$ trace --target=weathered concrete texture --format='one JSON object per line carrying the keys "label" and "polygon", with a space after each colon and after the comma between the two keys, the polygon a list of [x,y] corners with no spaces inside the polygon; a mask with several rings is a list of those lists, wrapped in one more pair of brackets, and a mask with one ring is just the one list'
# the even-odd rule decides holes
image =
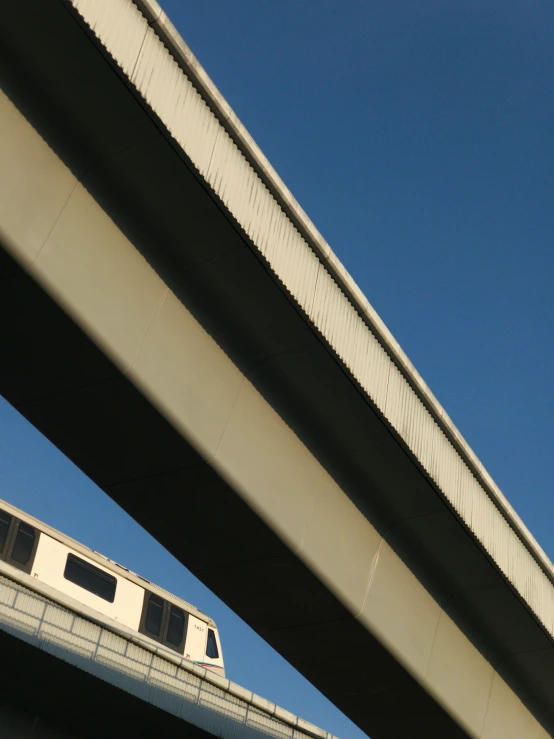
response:
{"label": "weathered concrete texture", "polygon": [[[36,5],[29,16],[32,40],[0,38],[11,55],[2,102],[0,205],[8,192],[11,205],[2,212],[3,257],[0,261],[0,330],[5,359],[0,369],[0,391],[65,453],[342,709],[375,739],[411,736],[416,725],[429,737],[494,737],[504,728],[506,694],[513,712],[512,724],[531,726],[529,737],[540,736],[539,724],[520,698],[540,717],[554,709],[554,687],[548,677],[554,655],[552,643],[439,495],[410,454],[340,366],[241,235],[168,142],[62,5],[52,1]],[[40,68],[41,48],[63,31],[67,39]],[[48,182],[48,194],[35,215],[33,205],[38,181]],[[77,111],[71,100],[87,89]]]}

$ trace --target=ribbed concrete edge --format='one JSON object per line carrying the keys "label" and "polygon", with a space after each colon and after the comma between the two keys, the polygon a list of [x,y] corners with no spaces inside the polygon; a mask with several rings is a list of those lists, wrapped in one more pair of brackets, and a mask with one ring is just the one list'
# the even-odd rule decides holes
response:
{"label": "ribbed concrete edge", "polygon": [[185,659],[111,619],[0,561],[0,629],[5,631],[57,657],[186,721],[223,739],[236,737],[238,724],[243,738],[255,739],[270,736],[286,739],[336,739],[336,737],[238,685]]}
{"label": "ribbed concrete edge", "polygon": [[393,336],[348,272],[288,189],[189,48],[156,0],[133,0],[161,40],[198,90],[207,104],[220,121],[302,236],[325,265],[328,271],[382,345],[402,374],[461,456],[547,576],[554,584],[554,566],[484,467]]}

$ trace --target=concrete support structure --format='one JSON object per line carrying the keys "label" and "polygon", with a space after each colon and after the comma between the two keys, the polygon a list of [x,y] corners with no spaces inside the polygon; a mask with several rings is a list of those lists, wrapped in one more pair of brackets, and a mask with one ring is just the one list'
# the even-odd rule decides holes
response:
{"label": "concrete support structure", "polygon": [[[161,15],[145,15],[129,2],[115,0],[106,18],[87,19],[102,43],[92,37],[69,2],[23,0],[4,14],[0,42],[10,64],[3,69],[0,141],[0,327],[5,358],[0,371],[0,391],[78,465],[374,739],[412,736],[414,725],[427,737],[479,737],[483,739],[543,739],[554,726],[552,587],[550,566],[501,497],[494,498],[486,476],[429,398],[424,406],[420,380],[392,345],[367,330],[368,317],[359,306],[350,319],[332,280],[341,269],[330,251],[301,251],[284,221],[255,222],[267,196],[260,188],[257,209],[245,201],[243,214],[231,198],[247,181],[236,164],[234,181],[215,166],[226,144],[217,120],[190,83],[187,125],[168,132],[161,107],[174,108],[186,93],[167,93],[167,78],[151,84],[142,99],[138,87],[168,63],[174,76],[183,72],[160,43]],[[111,33],[124,57],[109,60]],[[325,304],[345,321],[330,327]],[[211,147],[194,131],[216,131]],[[85,15],[94,5],[76,0],[75,7]]]}
{"label": "concrete support structure", "polygon": [[153,642],[149,645],[137,638],[135,632],[24,573],[0,562],[0,649],[4,667],[0,675],[2,702],[0,706],[0,729],[2,737],[67,737],[115,739],[122,736],[158,737],[169,734],[187,738],[252,739],[337,739],[326,732],[253,693]]}

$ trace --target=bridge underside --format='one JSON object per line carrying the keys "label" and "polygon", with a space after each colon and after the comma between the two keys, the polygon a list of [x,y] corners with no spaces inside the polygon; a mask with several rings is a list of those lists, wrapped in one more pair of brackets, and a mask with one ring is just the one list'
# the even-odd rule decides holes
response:
{"label": "bridge underside", "polygon": [[[27,274],[3,252],[0,276],[0,323],[4,356],[12,358],[2,368],[0,389],[5,397],[80,468],[340,708],[372,737],[406,737],[414,724],[424,726],[428,736],[464,737],[468,736],[424,690],[309,569],[198,454]],[[53,393],[44,385],[60,383]]]}
{"label": "bridge underside", "polygon": [[[554,662],[552,643],[376,412],[364,401],[353,384],[183,158],[161,133],[158,121],[141,106],[62,3],[21,1],[5,11],[0,39],[5,112],[13,102],[67,168],[67,172],[36,174],[36,203],[59,197],[62,216],[50,224],[37,213],[30,238],[40,244],[26,263],[9,255],[17,252],[4,228],[0,265],[1,393],[94,481],[374,739],[413,736],[414,726],[426,737],[498,737],[543,736],[523,707],[498,718],[468,695],[468,685],[482,679],[483,695],[494,695],[500,674],[545,724],[553,728],[554,688],[549,678]],[[130,347],[118,355],[109,337],[72,309],[71,299],[44,277],[52,251],[48,239],[60,228],[70,249],[59,259],[59,280],[70,284],[72,253],[105,243],[106,264],[116,249],[102,215],[91,216],[92,201],[139,253],[159,281],[159,291],[144,289],[141,303],[126,305],[95,284],[95,260],[79,265],[82,300],[100,303],[108,320],[152,302],[152,320],[167,311],[150,348],[132,344],[134,326],[122,324],[117,341]],[[329,525],[311,534],[323,513],[300,489],[303,483],[327,490],[339,485],[345,500],[329,497]],[[148,349],[176,371],[164,373],[135,359]],[[178,418],[178,382],[188,383],[187,426]],[[416,624],[422,641],[402,655],[402,639],[411,640],[410,623]],[[182,346],[172,355],[167,343],[183,319]],[[269,485],[267,477],[277,481],[262,503],[249,493]],[[129,261],[127,281],[142,281],[141,267]],[[7,152],[13,179],[19,178],[16,156]],[[288,470],[276,450],[290,448]],[[350,565],[348,546],[356,550],[361,564]],[[305,518],[314,526],[296,533]],[[287,500],[286,524],[278,517]],[[345,531],[336,532],[336,520],[343,520]],[[162,389],[155,394],[151,371]],[[426,675],[427,688],[413,676]],[[392,636],[401,644],[395,653]]]}
{"label": "bridge underside", "polygon": [[24,573],[3,565],[0,577],[0,652],[2,656],[0,718],[1,735],[10,739],[28,736],[59,737],[117,737],[121,736],[158,737],[166,734],[200,739],[214,736],[223,739],[266,739],[277,736],[281,739],[334,739],[332,735],[222,677],[202,668],[146,639],[137,638],[134,632]]}
{"label": "bridge underside", "polygon": [[178,736],[184,739],[210,739],[212,735],[116,687],[0,630],[0,653],[3,667],[0,671],[0,729],[3,739],[97,739],[101,737],[116,739],[127,736],[145,737]]}

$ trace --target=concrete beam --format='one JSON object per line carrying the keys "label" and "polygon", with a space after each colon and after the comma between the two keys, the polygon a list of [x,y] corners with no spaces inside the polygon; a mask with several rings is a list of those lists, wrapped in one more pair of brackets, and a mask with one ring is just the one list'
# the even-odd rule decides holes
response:
{"label": "concrete beam", "polygon": [[[17,376],[18,386],[7,391],[15,405],[132,514],[163,538],[171,550],[298,666],[341,707],[375,737],[404,736],[414,724],[424,725],[427,736],[495,737],[505,716],[500,703],[509,695],[515,719],[502,728],[504,739],[520,737],[519,724],[528,726],[527,736],[539,735],[539,723],[287,423],[194,314],[195,302],[180,279],[166,283],[83,185],[79,183],[6,96],[1,97],[3,152],[11,159],[4,168],[0,190],[12,199],[2,215],[4,243],[21,266],[11,265],[2,284],[2,295],[25,296],[24,304],[9,316],[21,341],[42,319],[37,304],[47,304],[49,335],[61,328],[60,336],[74,338],[56,347],[57,357],[45,346],[52,368],[43,375],[44,354]],[[183,542],[191,520],[216,534],[203,547],[195,537]],[[48,184],[49,201],[35,215],[32,205],[41,175]],[[169,532],[166,513],[170,510],[175,532]],[[361,663],[359,669],[344,669],[350,660]]]}
{"label": "concrete beam", "polygon": [[[62,3],[21,1],[5,14],[1,47],[11,63],[3,69],[4,83],[0,225],[3,243],[16,262],[5,256],[0,294],[3,346],[0,388],[7,398],[103,488],[372,736],[404,736],[414,724],[425,726],[428,736],[495,736],[505,680],[517,715],[527,721],[520,697],[545,721],[552,710],[552,642],[436,489],[403,441],[370,404],[244,233],[198,175],[196,165],[162,132],[160,119],[124,83]],[[344,659],[356,660],[356,667],[344,676]],[[447,654],[461,655],[460,675]]]}

